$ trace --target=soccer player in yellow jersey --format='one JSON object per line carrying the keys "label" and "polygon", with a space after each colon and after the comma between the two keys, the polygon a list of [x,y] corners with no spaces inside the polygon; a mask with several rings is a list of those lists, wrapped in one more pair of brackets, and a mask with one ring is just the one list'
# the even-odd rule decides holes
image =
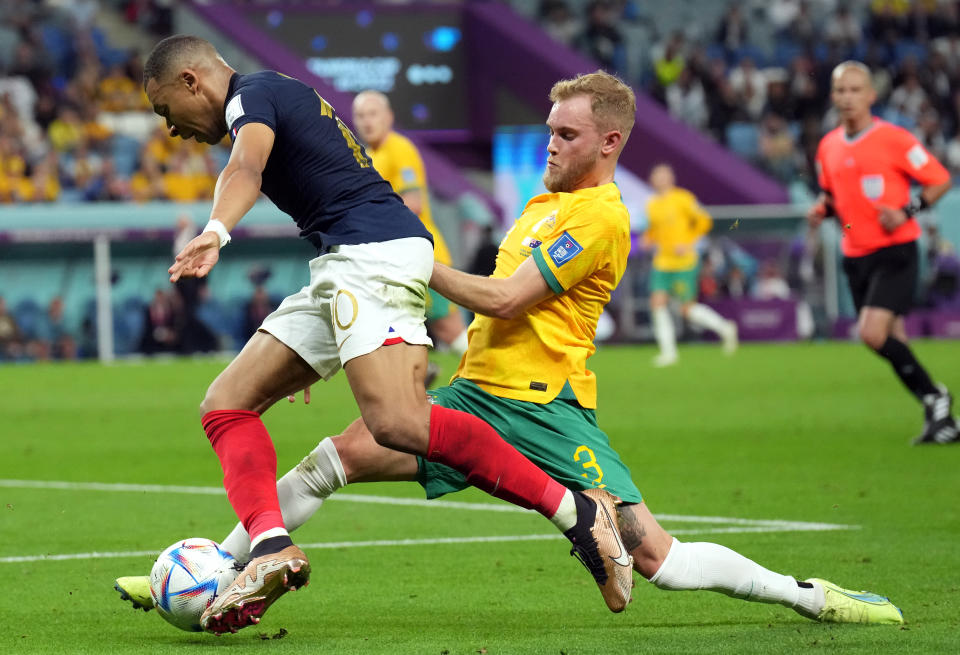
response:
{"label": "soccer player in yellow jersey", "polygon": [[[632,90],[615,77],[600,71],[556,83],[549,97],[554,103],[547,122],[551,134],[544,183],[549,192],[532,198],[501,244],[496,269],[491,277],[474,276],[435,263],[431,286],[477,314],[470,328],[469,346],[451,385],[429,392],[435,404],[459,409],[483,418],[513,445],[563,485],[580,489],[605,489],[623,501],[615,508],[620,524],[619,556],[609,555],[615,576],[631,567],[657,586],[667,590],[711,590],[746,600],[784,605],[811,619],[835,622],[902,623],[900,612],[886,598],[865,592],[850,592],[822,579],[800,581],[764,568],[736,552],[713,543],[683,543],[667,533],[650,513],[628,470],[596,423],[596,378],[586,367],[600,313],[623,274],[630,246],[629,215],[613,182],[616,162],[634,123],[635,102]],[[332,492],[351,482],[417,480],[431,498],[467,487],[468,481],[454,470],[419,457],[379,446],[359,418],[343,434],[323,440],[307,458],[277,483],[287,529],[302,525]],[[247,555],[250,540],[238,525],[221,545],[241,561]],[[133,593],[135,580],[142,590],[145,578],[121,578],[117,587],[141,606],[150,606],[149,594]]]}
{"label": "soccer player in yellow jersey", "polygon": [[673,320],[668,307],[671,295],[679,302],[681,315],[693,324],[715,332],[721,338],[725,352],[732,353],[737,348],[737,323],[726,320],[708,306],[696,302],[699,258],[696,248],[697,241],[711,230],[713,220],[701,207],[692,193],[675,185],[675,178],[672,168],[666,164],[659,164],[652,169],[649,180],[655,194],[647,203],[649,226],[644,237],[645,244],[655,248],[650,283],[650,309],[654,334],[660,351],[653,363],[657,366],[674,365],[678,359]]}
{"label": "soccer player in yellow jersey", "polygon": [[[394,116],[387,97],[380,92],[367,90],[357,94],[353,104],[353,120],[359,136],[367,145],[366,151],[374,167],[402,199],[409,209],[417,215],[434,238],[434,260],[448,266],[452,265],[452,258],[442,235],[433,221],[424,165],[416,147],[409,139],[393,130]],[[467,334],[463,319],[456,306],[434,290],[430,290],[426,312],[427,324],[433,335],[459,356],[467,349]]]}

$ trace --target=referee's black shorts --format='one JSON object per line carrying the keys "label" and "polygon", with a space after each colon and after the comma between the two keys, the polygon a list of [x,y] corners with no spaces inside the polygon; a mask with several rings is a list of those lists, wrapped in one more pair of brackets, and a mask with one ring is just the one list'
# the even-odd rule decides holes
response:
{"label": "referee's black shorts", "polygon": [[843,269],[846,274],[857,313],[865,306],[885,308],[900,316],[907,314],[912,307],[918,274],[918,248],[916,240],[912,242],[886,247],[861,257],[845,257],[843,261]]}

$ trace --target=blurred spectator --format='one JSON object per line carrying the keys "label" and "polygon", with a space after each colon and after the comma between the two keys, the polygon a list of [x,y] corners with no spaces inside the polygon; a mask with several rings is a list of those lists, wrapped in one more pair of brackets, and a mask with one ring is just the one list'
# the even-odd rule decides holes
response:
{"label": "blurred spectator", "polygon": [[757,278],[753,288],[753,297],[759,300],[766,300],[777,299],[788,300],[791,296],[790,288],[787,282],[781,274],[776,261],[768,260],[761,265]]}
{"label": "blurred spectator", "polygon": [[952,176],[956,179],[960,174],[960,125],[957,129],[952,138],[947,143],[945,147],[945,153],[943,161],[944,165],[948,168]]}
{"label": "blurred spectator", "polygon": [[766,13],[768,22],[774,30],[776,35],[781,38],[789,34],[791,26],[796,22],[800,15],[801,9],[801,0],[770,0],[766,5]]}
{"label": "blurred spectator", "polygon": [[23,355],[23,347],[20,330],[15,319],[8,311],[5,298],[0,295],[0,360],[7,359],[17,360]]}
{"label": "blurred spectator", "polygon": [[785,119],[776,113],[770,112],[764,116],[760,126],[759,139],[760,163],[765,169],[782,182],[787,184],[795,178],[796,173],[795,156],[796,146],[794,137]]}
{"label": "blurred spectator", "polygon": [[786,70],[781,68],[769,68],[764,72],[767,82],[767,94],[766,103],[763,114],[774,113],[788,120],[797,118],[794,107],[793,99],[790,95],[787,84],[788,80],[788,74]]}
{"label": "blurred spectator", "polygon": [[824,37],[828,43],[840,53],[840,58],[845,59],[851,56],[853,49],[860,41],[862,37],[862,29],[859,21],[852,13],[848,5],[842,3],[836,11],[825,23]]}
{"label": "blurred spectator", "polygon": [[583,29],[582,23],[576,18],[565,0],[543,0],[540,5],[539,12],[539,17],[542,25],[547,34],[555,40],[567,46],[572,46],[576,38]]}
{"label": "blurred spectator", "polygon": [[717,33],[717,42],[724,48],[728,61],[732,61],[747,42],[748,34],[748,27],[739,2],[731,2],[721,20]]}
{"label": "blurred spectator", "polygon": [[56,201],[60,193],[58,157],[56,152],[50,152],[48,155],[33,165],[32,171],[28,177],[21,178],[18,183],[13,189],[13,200],[28,203],[39,202],[52,202]]}
{"label": "blurred spectator", "polygon": [[139,346],[139,351],[148,355],[164,352],[176,352],[180,342],[178,309],[176,300],[172,293],[157,288],[151,301],[145,310],[145,318],[144,327]]}
{"label": "blurred spectator", "polygon": [[98,172],[94,175],[83,189],[83,200],[91,202],[114,202],[127,201],[133,199],[133,195],[130,182],[128,179],[118,174],[113,157],[107,157],[102,160],[102,164]]}
{"label": "blurred spectator", "polygon": [[741,59],[738,65],[729,72],[729,79],[731,87],[738,99],[738,104],[746,113],[746,117],[754,121],[759,119],[766,104],[767,84],[765,75],[757,69],[752,57],[746,56]]}
{"label": "blurred spectator", "polygon": [[946,150],[946,141],[943,135],[940,123],[940,119],[937,111],[931,108],[927,108],[921,114],[913,131],[916,137],[933,156],[940,160],[945,156]]}
{"label": "blurred spectator", "polygon": [[653,57],[654,72],[657,85],[655,93],[662,101],[665,97],[665,91],[680,79],[682,73],[686,68],[686,62],[684,54],[685,46],[685,40],[682,32],[678,30],[674,32],[666,43],[661,47],[657,47]]}
{"label": "blurred spectator", "polygon": [[65,105],[59,109],[56,119],[50,125],[48,129],[48,137],[53,149],[62,152],[74,150],[84,138],[85,134],[84,126],[79,113],[73,106]]}
{"label": "blurred spectator", "polygon": [[677,82],[666,88],[666,98],[668,110],[673,117],[701,131],[707,127],[709,116],[703,86],[690,69],[683,69]]}
{"label": "blurred spectator", "polygon": [[[179,330],[180,334],[179,349],[180,354],[191,354],[197,352],[210,352],[217,348],[217,339],[211,331],[196,315],[202,296],[205,295],[208,283],[208,277],[202,278],[181,278],[174,285],[179,298]],[[172,250],[174,255],[179,254],[199,232],[196,226],[187,214],[181,214],[177,218]]]}
{"label": "blurred spectator", "polygon": [[578,40],[579,48],[586,54],[599,63],[601,67],[609,71],[623,70],[625,66],[623,37],[616,25],[616,13],[614,4],[608,0],[592,0],[587,8],[587,25]]}
{"label": "blurred spectator", "polygon": [[903,82],[894,89],[889,99],[889,106],[902,116],[909,120],[911,125],[916,123],[920,116],[921,112],[929,102],[927,94],[921,85],[918,77],[915,73],[911,72],[904,76]]}
{"label": "blurred spectator", "polygon": [[794,42],[807,50],[812,48],[817,37],[818,37],[817,28],[810,11],[810,2],[807,0],[800,0],[797,15],[787,28],[785,37],[786,36]]}
{"label": "blurred spectator", "polygon": [[77,358],[77,347],[76,340],[71,330],[66,326],[64,318],[64,305],[61,297],[55,297],[51,301],[45,314],[41,315],[34,329],[33,337],[28,346],[28,351],[32,358],[43,361],[52,359],[63,360],[72,360]]}
{"label": "blurred spectator", "polygon": [[267,316],[275,309],[275,305],[270,298],[264,286],[261,282],[255,286],[253,294],[245,309],[244,318],[244,337],[249,338],[254,334]]}
{"label": "blurred spectator", "polygon": [[698,299],[705,302],[720,299],[720,285],[716,275],[714,266],[712,260],[703,257],[698,277]]}
{"label": "blurred spectator", "polygon": [[726,137],[725,130],[728,124],[736,117],[739,105],[737,95],[729,81],[726,74],[726,66],[723,60],[718,58],[710,61],[707,75],[702,78],[708,111],[708,128],[710,133],[717,142],[724,142]]}
{"label": "blurred spectator", "polygon": [[748,280],[743,270],[737,266],[730,266],[723,288],[725,295],[730,298],[736,299],[745,298],[748,294]]}

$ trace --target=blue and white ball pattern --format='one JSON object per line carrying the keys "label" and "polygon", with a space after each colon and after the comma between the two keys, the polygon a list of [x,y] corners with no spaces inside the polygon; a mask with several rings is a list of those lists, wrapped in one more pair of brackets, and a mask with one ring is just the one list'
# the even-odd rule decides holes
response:
{"label": "blue and white ball pattern", "polygon": [[201,631],[200,619],[205,609],[213,603],[217,596],[228,588],[237,575],[234,558],[214,541],[203,538],[190,538],[176,542],[163,551],[153,565],[150,578],[150,587],[155,606],[162,617],[174,626],[187,631]]}

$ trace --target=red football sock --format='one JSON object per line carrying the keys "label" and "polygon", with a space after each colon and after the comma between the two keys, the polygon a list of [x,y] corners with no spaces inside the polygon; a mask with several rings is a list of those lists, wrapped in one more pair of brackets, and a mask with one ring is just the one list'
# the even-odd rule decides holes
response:
{"label": "red football sock", "polygon": [[429,440],[427,459],[449,466],[465,475],[468,483],[492,495],[527,509],[535,509],[549,519],[554,516],[567,489],[554,480],[501,438],[493,428],[481,419],[460,411],[433,405],[431,409]]}
{"label": "red football sock", "polygon": [[202,419],[202,425],[214,450],[219,457],[224,474],[224,485],[230,502],[251,539],[265,531],[274,528],[284,528],[276,488],[276,455],[272,441],[257,412],[237,410],[215,410],[205,414]]}

